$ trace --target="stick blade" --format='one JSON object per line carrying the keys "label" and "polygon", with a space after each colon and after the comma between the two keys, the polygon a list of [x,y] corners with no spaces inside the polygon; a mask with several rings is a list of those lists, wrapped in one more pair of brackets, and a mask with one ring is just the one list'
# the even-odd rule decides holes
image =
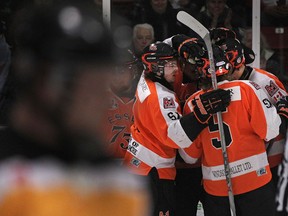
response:
{"label": "stick blade", "polygon": [[193,30],[202,38],[203,38],[209,34],[209,31],[197,20],[189,14],[187,12],[183,11],[179,11],[177,15],[177,20],[188,27]]}

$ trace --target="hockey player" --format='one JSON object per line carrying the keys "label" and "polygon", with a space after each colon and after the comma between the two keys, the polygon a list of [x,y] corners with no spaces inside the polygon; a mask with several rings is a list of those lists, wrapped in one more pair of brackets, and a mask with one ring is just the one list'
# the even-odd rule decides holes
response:
{"label": "hockey player", "polygon": [[139,61],[130,50],[124,50],[121,59],[115,68],[111,81],[110,87],[109,96],[110,103],[106,119],[105,120],[105,125],[107,125],[104,130],[107,136],[109,154],[115,158],[120,159],[124,158],[127,149],[130,136],[130,128],[133,122],[133,117],[132,108],[135,101],[135,93],[138,80],[139,76]]}
{"label": "hockey player", "polygon": [[9,118],[9,128],[0,131],[0,215],[11,216],[61,216],[65,215],[74,216],[104,216],[113,215],[133,216],[138,215],[147,216],[150,208],[148,190],[139,179],[129,173],[124,169],[114,165],[106,156],[99,131],[102,126],[99,120],[106,110],[106,101],[105,92],[107,81],[107,72],[113,56],[113,41],[101,23],[101,17],[92,5],[85,6],[83,2],[69,3],[45,6],[39,8],[29,9],[21,14],[21,20],[16,20],[15,35],[17,44],[14,62],[14,70],[17,81],[17,95],[11,110]]}
{"label": "hockey player", "polygon": [[[279,129],[281,121],[276,109],[272,104],[265,93],[258,84],[252,81],[230,81],[233,77],[235,65],[231,65],[229,61],[220,47],[215,47],[214,50],[216,73],[219,88],[231,91],[231,104],[222,112],[224,129],[231,176],[237,216],[270,216],[274,214],[274,197],[275,193],[273,184],[271,181],[271,173],[265,149],[264,140],[268,141],[276,137],[279,133]],[[215,114],[210,120],[205,119],[208,125],[193,142],[191,146],[180,152],[186,162],[195,163],[201,156],[202,164],[203,181],[205,192],[205,216],[230,216],[228,196],[228,190],[225,178],[225,175],[217,118]],[[195,59],[200,70],[203,74],[202,89],[190,97],[187,101],[184,108],[184,113],[202,113],[206,112],[199,107],[207,106],[200,101],[204,93],[211,91],[211,83],[209,69],[210,66],[207,52],[206,57],[199,59]]]}
{"label": "hockey player", "polygon": [[[176,184],[175,188],[176,206],[176,215],[185,215],[196,216],[198,208],[199,200],[203,205],[204,201],[204,191],[202,183],[202,175],[200,159],[196,164],[186,164],[178,153],[177,155],[175,164],[176,168]],[[192,63],[189,59],[188,53],[195,58],[200,58],[203,53],[202,46],[198,46],[197,43],[201,43],[201,41],[195,38],[191,38],[183,34],[179,34],[165,40],[164,42],[168,44],[178,51],[178,55],[180,56],[180,70],[182,71],[177,74],[175,85],[175,92],[178,97],[183,108],[186,101],[192,94],[199,90],[198,86],[200,78],[200,75],[197,69],[197,65]],[[183,196],[183,194],[191,194],[187,196]]]}
{"label": "hockey player", "polygon": [[[136,101],[133,109],[134,119],[134,123],[131,129],[132,136],[124,160],[125,164],[131,168],[132,172],[139,175],[148,176],[151,180],[154,207],[153,216],[166,215],[175,215],[174,210],[174,182],[176,171],[174,166],[176,153],[177,149],[190,146],[192,142],[197,136],[208,124],[198,121],[193,113],[186,116],[182,117],[178,100],[173,90],[173,86],[175,79],[175,74],[178,69],[176,53],[172,47],[162,42],[158,42],[147,47],[142,57],[142,61],[145,66],[144,72],[138,84],[136,95]],[[230,93],[223,90],[217,90],[208,93],[202,98],[203,104],[210,100],[214,101],[212,108],[206,111],[213,113],[228,106],[230,99]],[[208,118],[210,114],[203,116],[203,118]]]}
{"label": "hockey player", "polygon": [[[250,80],[256,83],[263,89],[267,96],[267,97],[274,106],[282,97],[287,96],[287,93],[284,86],[278,78],[274,75],[264,70],[247,66],[246,60],[249,55],[245,54],[245,50],[243,46],[236,38],[230,37],[221,37],[213,33],[213,31],[221,32],[227,32],[227,30],[219,28],[221,29],[214,29],[211,34],[214,35],[214,40],[225,52],[230,62],[233,66],[234,70],[233,75],[230,77],[235,80]],[[266,148],[268,156],[268,159],[273,176],[274,185],[276,187],[278,180],[277,169],[278,171],[278,166],[281,162],[283,156],[285,139],[283,134],[281,134],[269,142],[266,143]],[[250,63],[251,61],[247,62]],[[231,32],[231,30],[228,31]]]}

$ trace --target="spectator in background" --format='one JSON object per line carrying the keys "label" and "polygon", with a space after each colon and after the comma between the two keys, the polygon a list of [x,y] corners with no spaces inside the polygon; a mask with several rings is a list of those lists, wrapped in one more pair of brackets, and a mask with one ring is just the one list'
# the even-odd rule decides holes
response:
{"label": "spectator in background", "polygon": [[10,48],[6,41],[4,34],[4,32],[2,33],[0,33],[0,95],[1,95],[6,79],[8,75],[10,64],[11,57],[11,53]]}
{"label": "spectator in background", "polygon": [[133,50],[135,55],[140,59],[144,48],[148,45],[152,43],[154,40],[154,30],[152,26],[149,24],[146,23],[142,24],[138,24],[134,26],[133,31]]}
{"label": "spectator in background", "polygon": [[10,70],[11,54],[10,48],[6,40],[4,33],[4,23],[0,23],[1,27],[0,28],[0,125],[6,125],[7,109],[8,100],[12,99],[10,98],[9,98],[7,89],[8,83],[7,79]]}
{"label": "spectator in background", "polygon": [[226,0],[206,0],[206,5],[202,8],[198,17],[198,20],[207,28],[225,27],[226,28],[232,29],[232,27],[240,27],[244,25],[245,21],[246,20],[239,19],[235,13],[233,13],[232,9],[227,6],[226,4]]}
{"label": "spectator in background", "polygon": [[154,29],[155,35],[155,41],[162,41],[167,38],[179,33],[183,33],[183,31],[187,31],[187,28],[183,27],[177,21],[176,15],[178,11],[175,8],[174,10],[168,0],[148,0],[143,2],[135,8],[134,13],[134,24],[144,23],[148,23],[152,25]]}
{"label": "spectator in background", "polygon": [[[260,36],[260,68],[269,71],[281,79],[280,74],[284,72],[284,67],[282,66],[281,65],[279,53],[274,51],[275,50],[270,49],[269,45],[264,35],[262,33]],[[252,30],[253,29],[250,28],[246,29],[241,29],[242,39],[242,43],[249,48],[252,49]]]}
{"label": "spectator in background", "polygon": [[100,130],[102,126],[100,120],[107,107],[108,100],[105,94],[107,83],[107,73],[110,69],[111,59],[114,53],[112,39],[101,23],[101,17],[90,4],[84,7],[78,3],[36,8],[32,10],[27,10],[16,24],[15,33],[17,47],[14,58],[15,72],[19,89],[17,96],[13,104],[9,120],[9,127],[0,131],[0,215],[11,216],[27,216],[31,215],[54,216],[77,216],[81,215],[90,216],[124,215],[129,216],[141,215],[146,216],[149,209],[146,189],[142,182],[127,173],[124,169],[113,164],[106,154],[101,139],[103,135]]}
{"label": "spectator in background", "polygon": [[204,4],[202,0],[172,0],[170,1],[173,7],[173,8],[177,9],[181,9],[186,11],[192,15],[195,16],[198,14],[201,8]]}
{"label": "spectator in background", "polygon": [[285,0],[262,0],[262,4],[263,8],[261,17],[261,21],[262,25],[267,26],[287,26],[288,24],[288,2]]}

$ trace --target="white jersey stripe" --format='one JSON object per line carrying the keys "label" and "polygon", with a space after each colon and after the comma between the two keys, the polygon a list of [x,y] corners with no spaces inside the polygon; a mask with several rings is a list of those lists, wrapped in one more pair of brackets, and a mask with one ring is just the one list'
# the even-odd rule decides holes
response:
{"label": "white jersey stripe", "polygon": [[[229,163],[230,165],[231,172],[231,176],[232,178],[247,174],[256,171],[258,175],[263,175],[267,173],[266,167],[268,164],[267,156],[266,152],[263,152],[263,153],[249,157]],[[209,167],[202,165],[202,167],[203,179],[216,181],[221,180],[225,180],[226,176],[225,174],[224,165],[221,165]]]}
{"label": "white jersey stripe", "polygon": [[147,148],[138,142],[132,137],[129,143],[127,151],[129,152],[133,155],[138,159],[142,161],[151,167],[162,168],[167,168],[174,167],[175,161],[175,157],[171,158],[165,158],[160,156]]}

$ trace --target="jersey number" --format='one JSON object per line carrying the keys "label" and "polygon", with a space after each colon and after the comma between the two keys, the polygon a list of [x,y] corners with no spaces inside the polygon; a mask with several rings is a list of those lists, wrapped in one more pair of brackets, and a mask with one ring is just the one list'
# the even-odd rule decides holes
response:
{"label": "jersey number", "polygon": [[180,119],[180,117],[179,113],[175,112],[170,112],[167,114],[170,119],[172,120],[176,120]]}
{"label": "jersey number", "polygon": [[[231,145],[232,141],[232,137],[229,125],[223,121],[223,126],[225,137],[226,145],[227,147]],[[217,132],[219,131],[219,127],[217,123],[216,124],[213,117],[213,123],[211,120],[209,123],[209,129],[210,133]],[[220,149],[221,147],[221,142],[218,138],[212,138],[211,140],[212,144],[216,149]]]}
{"label": "jersey number", "polygon": [[[112,129],[113,132],[116,131],[115,135],[112,138],[110,142],[110,144],[114,143],[117,139],[121,132],[122,132],[127,128],[124,126],[116,126],[114,125]],[[130,139],[130,133],[124,132],[122,136],[122,138],[128,142],[125,145],[122,141],[120,144],[120,147],[124,149],[127,149],[128,148],[128,144]]]}

